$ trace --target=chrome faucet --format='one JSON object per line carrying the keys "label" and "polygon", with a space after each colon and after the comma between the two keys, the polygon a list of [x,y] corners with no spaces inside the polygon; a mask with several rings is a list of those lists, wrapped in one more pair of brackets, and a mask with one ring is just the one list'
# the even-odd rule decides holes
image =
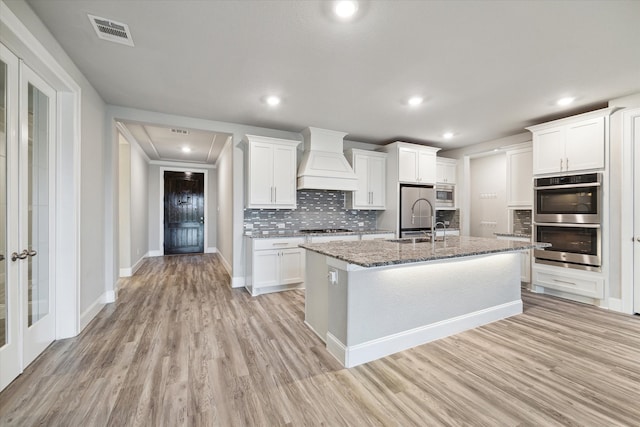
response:
{"label": "chrome faucet", "polygon": [[441,224],[443,228],[443,233],[442,240],[445,244],[446,242],[446,224],[443,222],[436,222],[434,230],[434,241],[437,240],[437,229],[439,224]]}
{"label": "chrome faucet", "polygon": [[[415,206],[419,203],[417,202],[423,201],[427,202],[431,210],[431,228],[433,232],[435,229],[436,219],[436,215],[435,210],[433,205],[428,199],[424,198],[419,198],[417,199],[416,199],[411,208],[411,223],[413,224],[415,223],[414,218],[415,220],[415,212],[414,214]],[[433,238],[435,239],[435,233]]]}

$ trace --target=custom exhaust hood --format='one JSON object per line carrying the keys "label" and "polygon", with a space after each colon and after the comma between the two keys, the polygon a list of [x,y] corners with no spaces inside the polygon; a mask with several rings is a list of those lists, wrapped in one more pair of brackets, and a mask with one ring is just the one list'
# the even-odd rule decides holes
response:
{"label": "custom exhaust hood", "polygon": [[343,139],[346,133],[310,127],[302,131],[304,139],[304,150],[297,177],[297,190],[308,189],[357,191],[358,183],[356,175],[343,154]]}

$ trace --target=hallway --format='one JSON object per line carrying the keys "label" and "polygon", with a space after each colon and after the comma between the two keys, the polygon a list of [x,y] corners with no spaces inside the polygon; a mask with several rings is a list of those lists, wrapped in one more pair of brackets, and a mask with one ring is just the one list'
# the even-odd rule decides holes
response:
{"label": "hallway", "polygon": [[351,369],[343,369],[326,351],[323,344],[304,324],[304,291],[290,291],[251,298],[244,289],[230,289],[229,279],[215,254],[147,258],[137,274],[121,282],[117,303],[107,305],[79,337],[55,342],[0,395],[0,426],[93,426],[168,425],[210,426],[281,425],[516,425],[524,422],[536,425],[633,425],[640,417],[640,318],[525,292],[523,314]]}

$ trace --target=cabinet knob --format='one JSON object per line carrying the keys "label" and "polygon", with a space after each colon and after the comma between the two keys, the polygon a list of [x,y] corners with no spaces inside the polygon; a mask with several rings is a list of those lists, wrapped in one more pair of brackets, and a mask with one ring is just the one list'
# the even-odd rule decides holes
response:
{"label": "cabinet knob", "polygon": [[639,236],[636,238],[637,242],[640,242],[640,236]]}

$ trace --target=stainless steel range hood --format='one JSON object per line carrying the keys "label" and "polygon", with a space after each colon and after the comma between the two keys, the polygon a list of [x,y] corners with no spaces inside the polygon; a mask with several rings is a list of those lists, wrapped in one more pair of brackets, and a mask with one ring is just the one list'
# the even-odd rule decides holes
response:
{"label": "stainless steel range hood", "polygon": [[304,138],[304,150],[302,159],[298,170],[297,189],[309,189],[355,191],[358,186],[357,177],[343,154],[343,139],[346,133],[310,127],[302,131]]}

